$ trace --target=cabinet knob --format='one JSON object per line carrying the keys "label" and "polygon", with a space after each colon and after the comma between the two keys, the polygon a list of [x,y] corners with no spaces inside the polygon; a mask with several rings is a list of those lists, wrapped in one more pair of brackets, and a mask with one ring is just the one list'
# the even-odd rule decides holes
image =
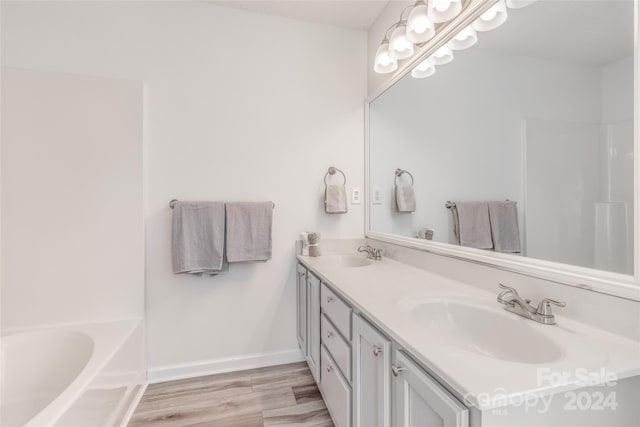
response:
{"label": "cabinet knob", "polygon": [[327,338],[330,338],[334,335],[332,331],[328,331],[327,334]]}
{"label": "cabinet knob", "polygon": [[397,377],[401,371],[403,371],[407,368],[400,367],[395,364],[392,364],[391,368],[393,375]]}
{"label": "cabinet knob", "polygon": [[332,370],[332,366],[330,364],[329,366],[327,366],[326,370],[329,374]]}
{"label": "cabinet knob", "polygon": [[330,294],[328,297],[327,295],[327,303],[331,303],[334,299]]}
{"label": "cabinet knob", "polygon": [[383,350],[383,348],[378,346],[374,346],[373,349],[373,355],[377,357]]}

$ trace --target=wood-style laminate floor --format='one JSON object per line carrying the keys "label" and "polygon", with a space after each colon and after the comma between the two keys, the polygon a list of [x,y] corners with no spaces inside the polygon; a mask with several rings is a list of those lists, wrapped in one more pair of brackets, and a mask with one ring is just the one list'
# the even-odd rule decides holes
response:
{"label": "wood-style laminate floor", "polygon": [[151,426],[166,427],[209,426],[234,427],[310,426],[318,427],[333,426],[330,416],[310,371],[305,362],[290,364],[161,383],[149,385],[130,422],[129,427]]}

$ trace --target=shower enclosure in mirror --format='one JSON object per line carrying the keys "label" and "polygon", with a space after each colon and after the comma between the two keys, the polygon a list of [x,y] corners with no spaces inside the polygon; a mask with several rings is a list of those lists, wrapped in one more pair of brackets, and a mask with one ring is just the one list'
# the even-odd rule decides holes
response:
{"label": "shower enclosure in mirror", "polygon": [[[633,0],[597,1],[537,1],[522,9],[510,9],[507,21],[491,32],[476,32],[478,42],[468,49],[451,51],[454,59],[426,73],[408,73],[369,103],[368,179],[370,194],[368,206],[368,237],[401,241],[420,248],[515,268],[565,271],[584,278],[591,274],[582,267],[600,271],[607,282],[637,285],[634,275],[634,193],[634,123],[635,5]],[[397,209],[408,201],[397,199],[397,186],[411,186],[414,210]],[[412,179],[395,176],[397,168],[411,173]],[[408,191],[399,191],[403,199]],[[586,283],[576,279],[574,285]]]}

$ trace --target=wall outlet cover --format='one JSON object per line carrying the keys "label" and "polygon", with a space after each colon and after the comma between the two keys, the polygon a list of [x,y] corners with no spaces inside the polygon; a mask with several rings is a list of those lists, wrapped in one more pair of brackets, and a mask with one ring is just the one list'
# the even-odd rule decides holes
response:
{"label": "wall outlet cover", "polygon": [[374,187],[372,190],[372,204],[377,205],[378,205],[382,204],[382,200],[381,189],[378,187]]}
{"label": "wall outlet cover", "polygon": [[361,202],[361,189],[358,187],[352,187],[351,192],[351,203],[354,204],[360,204]]}

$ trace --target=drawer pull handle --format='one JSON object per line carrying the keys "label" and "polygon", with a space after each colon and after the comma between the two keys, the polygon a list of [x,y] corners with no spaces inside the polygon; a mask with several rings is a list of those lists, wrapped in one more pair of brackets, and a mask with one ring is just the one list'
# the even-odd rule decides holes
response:
{"label": "drawer pull handle", "polygon": [[374,346],[373,349],[373,355],[377,357],[383,350],[383,348],[378,346]]}
{"label": "drawer pull handle", "polygon": [[326,369],[329,374],[332,370],[332,366],[328,365]]}
{"label": "drawer pull handle", "polygon": [[332,331],[328,331],[327,334],[327,338],[330,338],[334,335]]}
{"label": "drawer pull handle", "polygon": [[400,367],[395,364],[392,364],[391,370],[392,370],[393,375],[397,377],[401,371],[403,371],[407,368]]}
{"label": "drawer pull handle", "polygon": [[328,297],[327,295],[327,303],[331,303],[334,299],[333,296],[329,295]]}

